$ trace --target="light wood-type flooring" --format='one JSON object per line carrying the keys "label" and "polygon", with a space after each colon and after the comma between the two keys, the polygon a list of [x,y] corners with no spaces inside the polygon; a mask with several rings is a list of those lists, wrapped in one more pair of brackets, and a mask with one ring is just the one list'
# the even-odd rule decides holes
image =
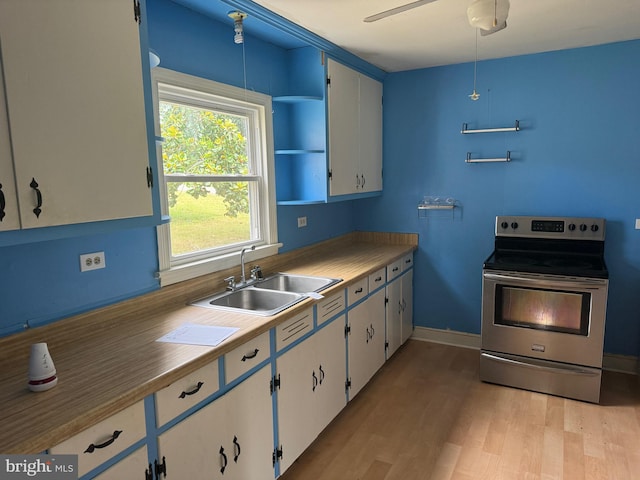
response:
{"label": "light wood-type flooring", "polygon": [[588,479],[629,480],[640,479],[640,381],[636,376],[610,372],[604,372],[600,406],[592,404],[480,382],[478,375],[479,351],[410,340],[385,365],[372,380],[326,429],[289,470],[281,476],[280,480],[411,480],[415,479],[450,480],[549,480],[553,479],[576,480]]}

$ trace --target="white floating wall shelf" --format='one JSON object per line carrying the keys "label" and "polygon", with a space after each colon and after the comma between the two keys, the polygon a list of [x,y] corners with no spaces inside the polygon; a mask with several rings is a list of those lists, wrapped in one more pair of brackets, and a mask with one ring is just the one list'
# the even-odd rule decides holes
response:
{"label": "white floating wall shelf", "polygon": [[492,128],[482,129],[469,129],[467,123],[463,123],[461,133],[464,134],[485,133],[504,132],[515,132],[520,131],[519,120],[516,120],[513,127]]}

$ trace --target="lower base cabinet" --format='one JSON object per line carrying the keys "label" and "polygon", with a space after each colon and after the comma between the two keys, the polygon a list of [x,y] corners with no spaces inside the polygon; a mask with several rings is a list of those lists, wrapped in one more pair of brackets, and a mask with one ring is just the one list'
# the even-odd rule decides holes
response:
{"label": "lower base cabinet", "polygon": [[346,361],[344,332],[345,318],[343,314],[322,328],[313,335],[277,358],[276,363],[280,386],[277,394],[278,430],[278,448],[282,450],[280,461],[280,473],[284,473],[299,456],[346,404],[345,384],[346,378]]}
{"label": "lower base cabinet", "polygon": [[252,480],[271,480],[274,476],[272,460],[273,446],[273,427],[271,394],[269,388],[271,377],[269,366],[265,366],[229,392],[160,435],[158,439],[159,457],[165,459],[167,471],[166,478],[181,480],[213,479]]}
{"label": "lower base cabinet", "polygon": [[348,316],[349,331],[348,342],[349,376],[350,383],[349,398],[353,398],[371,378],[384,363],[385,359],[385,292],[383,288],[349,311]]}
{"label": "lower base cabinet", "polygon": [[110,480],[137,479],[141,480],[145,478],[145,474],[149,475],[151,473],[148,462],[147,447],[142,447],[94,478],[94,480]]}
{"label": "lower base cabinet", "polygon": [[413,270],[409,270],[401,276],[402,309],[401,330],[401,336],[403,344],[409,339],[413,332]]}

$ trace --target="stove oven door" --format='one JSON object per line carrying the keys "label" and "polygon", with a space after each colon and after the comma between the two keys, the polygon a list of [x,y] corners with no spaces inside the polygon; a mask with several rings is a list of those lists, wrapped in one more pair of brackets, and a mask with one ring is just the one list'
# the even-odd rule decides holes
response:
{"label": "stove oven door", "polygon": [[515,355],[569,364],[601,368],[602,362],[608,280],[602,279],[581,278],[499,271],[484,270],[483,276],[482,327],[482,350]]}

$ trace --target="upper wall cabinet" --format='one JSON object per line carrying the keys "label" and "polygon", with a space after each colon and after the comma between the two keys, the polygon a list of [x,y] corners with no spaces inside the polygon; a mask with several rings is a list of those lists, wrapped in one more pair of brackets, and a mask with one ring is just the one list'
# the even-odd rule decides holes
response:
{"label": "upper wall cabinet", "polygon": [[12,159],[11,146],[8,125],[8,118],[6,114],[6,105],[4,93],[2,69],[0,67],[0,231],[18,229],[20,226]]}
{"label": "upper wall cabinet", "polygon": [[329,59],[327,63],[327,98],[329,151],[330,195],[335,196],[374,192],[382,190],[382,83]]}
{"label": "upper wall cabinet", "polygon": [[279,204],[323,203],[374,195],[382,190],[382,83],[329,59],[324,62],[324,55],[312,46],[289,51],[289,91],[287,95],[274,97],[274,132],[275,138],[277,199]]}
{"label": "upper wall cabinet", "polygon": [[[0,104],[0,178],[6,206],[1,229],[41,227],[153,215],[152,196],[147,179],[149,152],[145,111],[139,26],[131,0],[71,0],[63,2],[40,2],[17,0],[1,0],[0,5],[0,49],[6,96]],[[19,209],[19,220],[15,217],[16,201]],[[11,176],[11,169],[15,175],[15,183]]]}

